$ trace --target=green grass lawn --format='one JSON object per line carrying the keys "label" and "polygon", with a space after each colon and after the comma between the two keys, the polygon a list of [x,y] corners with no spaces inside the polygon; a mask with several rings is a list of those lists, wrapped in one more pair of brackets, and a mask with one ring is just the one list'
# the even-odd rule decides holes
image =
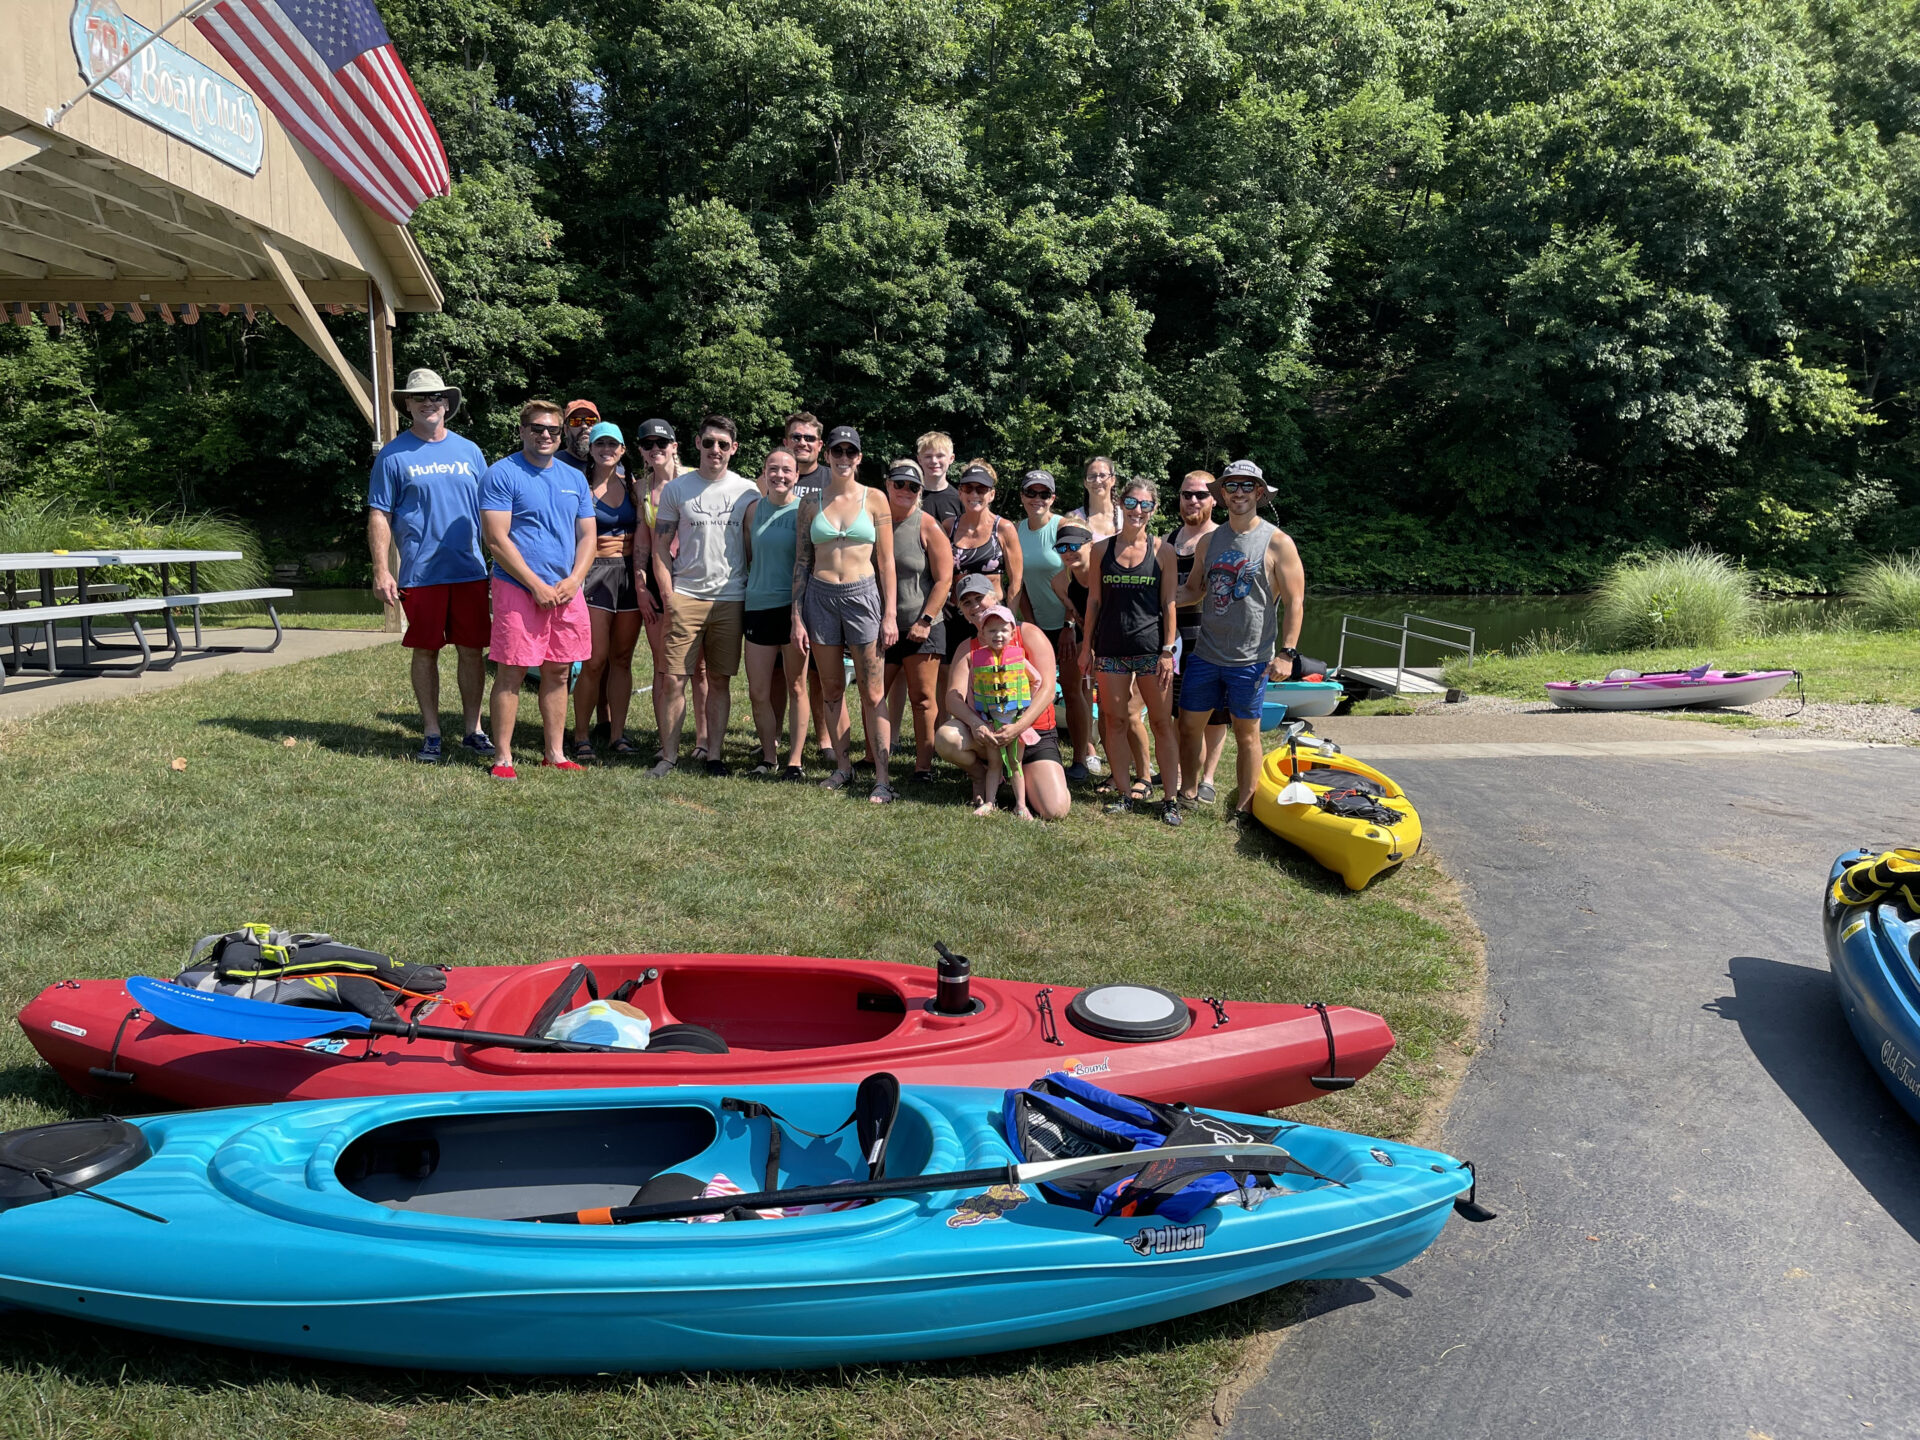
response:
{"label": "green grass lawn", "polygon": [[[1210,810],[1173,832],[1151,815],[1108,816],[1085,802],[1057,826],[971,817],[957,776],[887,808],[801,786],[680,775],[649,782],[635,763],[577,775],[528,770],[516,786],[490,781],[478,763],[409,764],[417,733],[400,653],[387,647],[201,682],[114,705],[70,707],[0,728],[10,798],[0,821],[0,996],[13,1010],[60,978],[173,973],[194,938],[253,920],[332,933],[422,963],[530,962],[589,951],[722,950],[832,955],[930,963],[936,939],[969,953],[982,973],[1076,986],[1131,977],[1194,995],[1347,1002],[1385,1013],[1401,1038],[1397,1052],[1354,1090],[1293,1111],[1298,1117],[1406,1136],[1459,1067],[1477,978],[1476,938],[1449,880],[1424,856],[1359,896],[1261,830],[1244,836]],[[404,1373],[258,1357],[11,1312],[0,1318],[0,1435],[126,1437],[592,1436],[943,1437],[1175,1435],[1204,1412],[1215,1389],[1299,1304],[1300,1286],[1190,1319],[1086,1343],[996,1358],[795,1375],[712,1374],[542,1382]],[[83,1113],[10,1025],[0,1040],[0,1123],[14,1127]]]}
{"label": "green grass lawn", "polygon": [[1845,631],[1795,631],[1708,648],[1598,652],[1579,649],[1527,649],[1527,653],[1509,654],[1496,651],[1478,657],[1470,668],[1461,659],[1446,666],[1446,681],[1466,692],[1543,700],[1546,681],[1600,678],[1614,668],[1630,668],[1648,673],[1689,669],[1710,659],[1726,670],[1799,669],[1806,675],[1806,695],[1810,701],[1920,703],[1920,631],[1885,632]]}

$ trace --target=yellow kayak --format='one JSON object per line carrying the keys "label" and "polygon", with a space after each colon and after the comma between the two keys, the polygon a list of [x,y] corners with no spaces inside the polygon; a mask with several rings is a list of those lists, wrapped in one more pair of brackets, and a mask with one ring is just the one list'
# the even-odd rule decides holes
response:
{"label": "yellow kayak", "polygon": [[[1316,793],[1316,804],[1279,804],[1279,792],[1292,781],[1292,759],[1285,745],[1266,756],[1251,804],[1255,817],[1277,835],[1305,851],[1323,866],[1339,874],[1350,890],[1361,890],[1378,875],[1392,869],[1417,852],[1423,832],[1417,812],[1396,782],[1365,763],[1343,754],[1324,755],[1310,744],[1297,751],[1302,780]],[[1384,812],[1395,812],[1400,818],[1388,822]]]}

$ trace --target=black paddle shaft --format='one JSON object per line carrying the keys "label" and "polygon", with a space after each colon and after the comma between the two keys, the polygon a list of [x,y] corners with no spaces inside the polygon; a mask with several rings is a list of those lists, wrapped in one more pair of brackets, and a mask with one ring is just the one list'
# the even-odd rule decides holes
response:
{"label": "black paddle shaft", "polygon": [[[670,1220],[725,1213],[737,1208],[758,1209],[931,1193],[951,1189],[1021,1183],[1018,1164],[966,1171],[846,1184],[797,1187],[742,1194],[617,1207],[599,1211],[575,1211],[522,1218],[533,1223],[624,1223],[649,1220]],[[591,1221],[583,1220],[583,1214],[595,1217]]]}
{"label": "black paddle shaft", "polygon": [[397,1037],[409,1040],[422,1039],[470,1045],[496,1046],[529,1051],[583,1053],[613,1053],[616,1047],[536,1036],[519,1035],[426,1025],[406,1021],[369,1019],[371,1034]]}

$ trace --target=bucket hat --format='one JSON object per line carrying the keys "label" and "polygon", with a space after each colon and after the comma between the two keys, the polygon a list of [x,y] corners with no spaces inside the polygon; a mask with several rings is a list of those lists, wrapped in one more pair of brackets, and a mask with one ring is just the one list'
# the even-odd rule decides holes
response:
{"label": "bucket hat", "polygon": [[405,385],[394,389],[392,396],[396,406],[403,406],[403,396],[414,395],[449,394],[453,397],[448,419],[461,408],[463,396],[459,387],[445,383],[436,371],[424,367],[409,371]]}

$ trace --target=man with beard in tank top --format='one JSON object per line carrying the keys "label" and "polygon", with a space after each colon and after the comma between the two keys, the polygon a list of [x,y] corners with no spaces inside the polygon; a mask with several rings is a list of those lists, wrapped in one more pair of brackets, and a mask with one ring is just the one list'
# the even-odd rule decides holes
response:
{"label": "man with beard in tank top", "polygon": [[1205,730],[1211,711],[1223,705],[1230,713],[1236,745],[1236,813],[1248,812],[1261,762],[1260,721],[1266,681],[1290,678],[1303,616],[1304,573],[1293,539],[1258,515],[1259,504],[1275,492],[1251,459],[1232,462],[1211,488],[1228,510],[1228,523],[1203,536],[1197,545],[1191,575],[1178,594],[1179,604],[1200,605],[1199,634],[1183,676],[1180,719],[1183,774],[1198,777]]}

